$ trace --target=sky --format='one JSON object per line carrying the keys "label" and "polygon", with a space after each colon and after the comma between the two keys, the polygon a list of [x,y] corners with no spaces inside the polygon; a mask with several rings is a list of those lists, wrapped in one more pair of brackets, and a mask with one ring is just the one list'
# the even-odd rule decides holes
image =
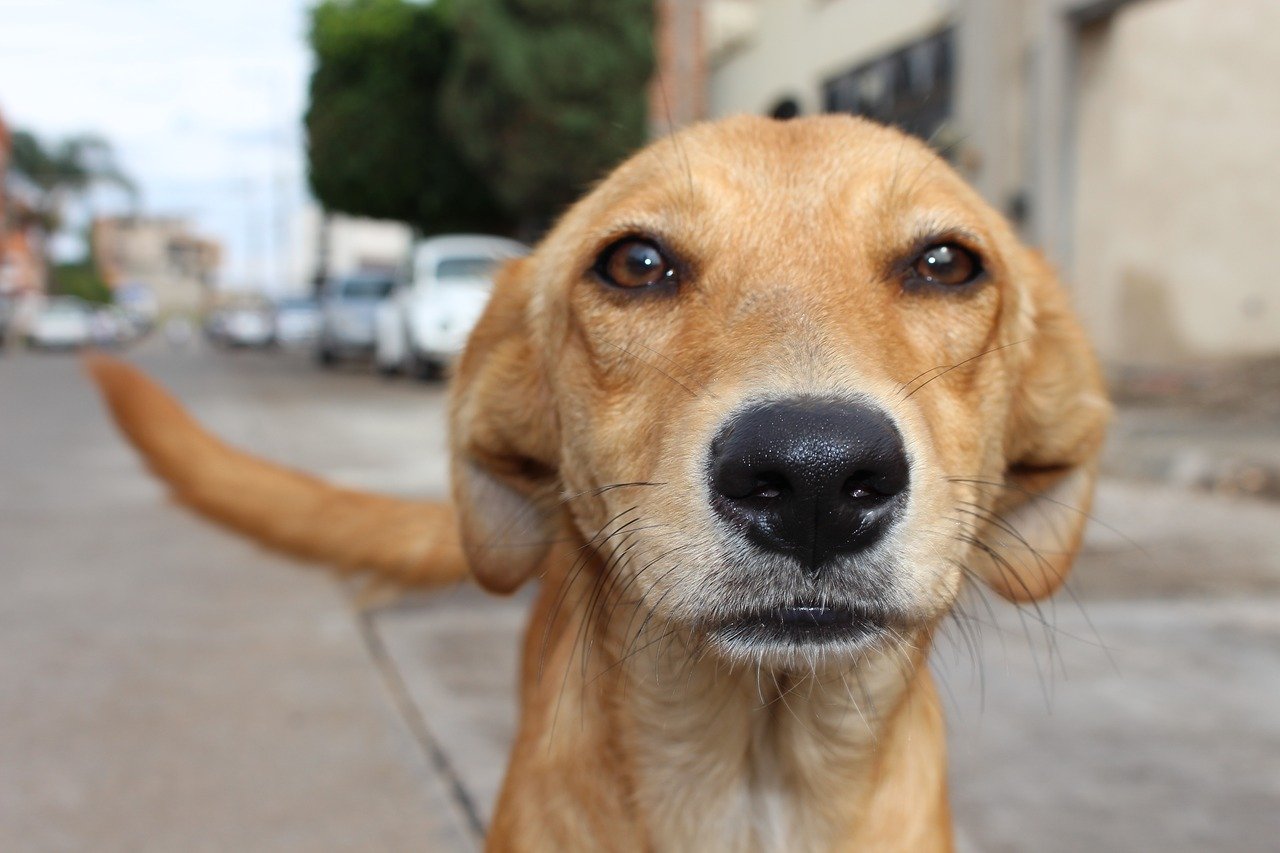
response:
{"label": "sky", "polygon": [[[228,287],[263,286],[274,291],[301,288],[290,235],[307,200],[301,123],[311,62],[305,41],[307,0],[0,0],[0,113],[10,127],[30,130],[46,139],[86,131],[102,134],[114,145],[123,168],[140,185],[142,213],[187,215],[197,230],[222,242],[226,251],[221,278]],[[118,194],[103,193],[99,206],[123,205]]]}

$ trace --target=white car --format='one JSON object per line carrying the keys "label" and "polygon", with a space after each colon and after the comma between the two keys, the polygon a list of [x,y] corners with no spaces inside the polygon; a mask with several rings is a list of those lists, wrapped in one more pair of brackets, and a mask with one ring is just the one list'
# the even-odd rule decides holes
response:
{"label": "white car", "polygon": [[110,347],[125,344],[135,337],[135,330],[124,311],[115,305],[100,307],[92,311],[90,320],[91,340],[95,346]]}
{"label": "white car", "polygon": [[83,347],[91,342],[93,334],[92,310],[87,304],[76,298],[63,297],[50,300],[35,316],[26,333],[26,342],[30,347],[48,349],[65,349]]}
{"label": "white car", "polygon": [[374,362],[380,371],[388,374],[402,372],[428,379],[438,378],[461,351],[488,300],[496,270],[505,261],[527,255],[528,247],[506,238],[474,235],[449,235],[430,238],[418,244],[413,253],[410,278],[379,306],[376,317]]}
{"label": "white car", "polygon": [[223,341],[233,347],[268,347],[274,340],[274,324],[272,315],[267,307],[258,305],[241,305],[227,310],[223,320]]}

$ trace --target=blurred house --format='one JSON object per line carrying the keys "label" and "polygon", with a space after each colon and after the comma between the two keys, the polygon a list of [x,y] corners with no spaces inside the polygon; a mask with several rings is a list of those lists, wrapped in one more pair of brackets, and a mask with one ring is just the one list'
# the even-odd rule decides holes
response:
{"label": "blurred house", "polygon": [[35,298],[45,293],[47,285],[47,265],[42,247],[41,235],[35,229],[11,228],[3,237],[3,242],[0,246],[0,295],[22,298]]}
{"label": "blurred house", "polygon": [[99,274],[112,289],[142,285],[152,291],[159,314],[176,314],[197,312],[207,301],[215,282],[222,254],[220,243],[193,233],[184,218],[163,216],[113,216],[96,218],[93,223],[91,244],[94,264]]}
{"label": "blurred house", "polygon": [[1273,91],[1280,67],[1273,34],[1280,31],[1280,4],[1272,0],[899,0],[703,0],[696,4],[659,0],[661,89],[703,92],[706,107],[687,118],[747,112],[785,117],[822,112],[853,112],[898,125],[929,140],[1060,265],[1102,354],[1112,362],[1136,363],[1280,353],[1280,289],[1257,251],[1271,243],[1280,214],[1280,101]]}

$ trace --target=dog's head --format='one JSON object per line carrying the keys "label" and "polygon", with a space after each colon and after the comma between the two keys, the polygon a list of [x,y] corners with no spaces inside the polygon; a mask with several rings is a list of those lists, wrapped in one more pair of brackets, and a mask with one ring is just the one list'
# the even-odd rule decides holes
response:
{"label": "dog's head", "polygon": [[480,582],[493,590],[512,590],[532,573],[566,521],[595,550],[614,588],[672,629],[703,640],[720,655],[756,659],[855,653],[877,639],[929,626],[950,607],[967,573],[1012,599],[1038,599],[1059,587],[1078,547],[1108,409],[1095,362],[1046,263],[1020,243],[1007,223],[926,146],[891,129],[845,116],[786,121],[741,118],[693,128],[637,154],[567,213],[531,256],[506,268],[460,365],[452,403],[453,488],[468,557]]}

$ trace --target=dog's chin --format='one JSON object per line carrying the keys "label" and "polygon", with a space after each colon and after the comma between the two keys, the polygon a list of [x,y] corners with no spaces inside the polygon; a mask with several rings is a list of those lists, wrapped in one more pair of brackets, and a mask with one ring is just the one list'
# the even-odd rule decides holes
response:
{"label": "dog's chin", "polygon": [[898,635],[891,626],[896,620],[876,609],[858,605],[802,602],[784,606],[764,607],[747,611],[719,620],[707,628],[705,636],[708,643],[721,657],[749,663],[786,665],[849,662]]}

